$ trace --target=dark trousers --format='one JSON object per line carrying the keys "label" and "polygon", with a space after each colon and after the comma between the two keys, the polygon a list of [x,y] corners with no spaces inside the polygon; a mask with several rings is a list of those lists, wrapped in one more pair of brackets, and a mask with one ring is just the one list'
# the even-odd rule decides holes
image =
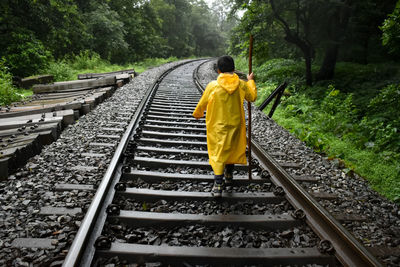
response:
{"label": "dark trousers", "polygon": [[[225,169],[226,173],[231,174],[233,174],[234,166],[234,164],[227,164],[226,166],[225,164]],[[222,183],[223,181],[224,175],[215,175],[214,178],[216,183]]]}
{"label": "dark trousers", "polygon": [[231,174],[233,174],[234,166],[234,164],[227,164],[225,167],[225,169],[226,173]]}

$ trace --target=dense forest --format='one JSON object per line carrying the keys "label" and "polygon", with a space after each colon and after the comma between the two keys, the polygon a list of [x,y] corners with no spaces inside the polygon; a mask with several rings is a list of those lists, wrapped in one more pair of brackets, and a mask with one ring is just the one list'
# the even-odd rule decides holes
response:
{"label": "dense forest", "polygon": [[[233,34],[237,39],[232,45],[231,50],[237,53],[246,42],[246,35],[251,32],[257,40],[257,44],[255,56],[261,62],[271,58],[280,58],[303,59],[305,63],[305,76],[307,85],[312,85],[313,80],[331,80],[334,76],[336,61],[356,62],[363,64],[392,61],[396,55],[399,60],[399,7],[393,12],[397,0],[372,1],[368,0],[347,0],[339,1],[335,0],[325,1],[311,0],[305,1],[283,0],[257,1],[237,0],[234,9],[244,8],[248,10]],[[318,63],[318,69],[314,76],[311,68],[313,63]]]}
{"label": "dense forest", "polygon": [[224,44],[231,24],[226,21],[220,5],[211,11],[204,1],[172,0],[135,0],[131,1],[123,0],[110,1],[106,0],[25,0],[9,1],[5,0],[0,3],[1,16],[0,37],[0,57],[5,59],[6,64],[14,75],[25,76],[37,73],[39,69],[44,69],[48,60],[58,60],[70,55],[76,55],[88,50],[97,53],[102,58],[108,60],[112,63],[127,63],[147,58],[166,57],[174,56],[179,58],[191,56],[215,56],[224,52]]}
{"label": "dense forest", "polygon": [[173,59],[192,57],[211,57],[226,54],[234,55],[239,69],[246,71],[246,60],[250,34],[254,35],[254,70],[259,90],[258,105],[280,83],[287,81],[289,85],[274,118],[278,122],[317,151],[327,155],[328,159],[337,160],[347,173],[357,173],[368,179],[374,188],[391,199],[400,202],[400,63],[400,0],[234,0],[206,1],[200,0],[48,0],[5,0],[0,2],[0,103],[5,104],[18,99],[19,92],[12,86],[12,77],[49,73],[55,75],[57,80],[73,77],[71,69],[92,69],[99,70],[99,66],[118,64],[137,67],[142,62],[150,59],[156,63],[160,58]]}
{"label": "dense forest", "polygon": [[400,203],[400,64],[400,1],[396,0],[373,1],[369,0],[330,0],[326,1],[312,0],[303,1],[295,0],[280,0],[258,1],[236,0],[232,12],[243,8],[247,10],[237,26],[232,30],[230,48],[231,53],[246,55],[249,33],[253,34],[256,41],[254,55],[256,64],[255,73],[258,78],[259,92],[258,105],[279,84],[285,81],[289,82],[289,88],[274,119],[314,149],[326,155],[327,159],[335,161],[348,174],[358,173],[367,178],[375,189]]}

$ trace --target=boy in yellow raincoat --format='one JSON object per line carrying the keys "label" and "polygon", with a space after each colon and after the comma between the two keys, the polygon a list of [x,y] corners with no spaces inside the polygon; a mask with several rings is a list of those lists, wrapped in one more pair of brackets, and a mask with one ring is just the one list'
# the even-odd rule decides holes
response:
{"label": "boy in yellow raincoat", "polygon": [[247,143],[246,136],[246,130],[244,109],[243,104],[245,100],[252,102],[256,100],[257,94],[253,72],[247,76],[248,82],[239,79],[238,75],[234,73],[235,66],[232,57],[228,56],[223,56],[218,59],[217,63],[219,76],[216,81],[213,81],[208,84],[192,115],[196,118],[200,118],[204,116],[205,109],[206,112],[207,144],[208,148],[209,162],[215,174],[214,179],[215,179],[212,194],[216,197],[221,197],[224,184],[224,171],[225,173],[225,185],[229,186],[232,184],[234,164],[247,164],[245,152]]}

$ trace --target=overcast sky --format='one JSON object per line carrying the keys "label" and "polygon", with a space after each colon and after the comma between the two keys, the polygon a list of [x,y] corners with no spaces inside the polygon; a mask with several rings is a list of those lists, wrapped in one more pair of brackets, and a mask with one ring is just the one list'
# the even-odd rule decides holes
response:
{"label": "overcast sky", "polygon": [[[212,7],[212,3],[215,1],[219,1],[217,0],[204,0],[211,9]],[[236,14],[237,14],[240,19],[243,15],[245,11],[246,10],[238,10]]]}
{"label": "overcast sky", "polygon": [[211,5],[213,1],[214,0],[204,0],[210,8],[212,5]]}

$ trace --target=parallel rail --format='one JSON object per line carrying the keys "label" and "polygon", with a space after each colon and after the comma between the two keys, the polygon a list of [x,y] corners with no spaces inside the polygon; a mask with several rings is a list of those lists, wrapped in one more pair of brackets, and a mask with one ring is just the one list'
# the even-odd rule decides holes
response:
{"label": "parallel rail", "polygon": [[[255,158],[257,158],[260,165],[270,173],[272,182],[277,186],[283,188],[287,199],[295,208],[300,213],[304,214],[304,218],[309,226],[315,231],[321,239],[321,246],[325,246],[324,250],[335,255],[342,264],[346,266],[382,266],[382,264],[359,242],[331,215],[281,166],[252,138],[251,145]],[[205,89],[201,84],[197,75],[198,71],[194,71],[194,78],[195,82],[201,92]]]}
{"label": "parallel rail", "polygon": [[[111,96],[117,88],[132,80],[133,69],[128,73],[117,72],[106,74],[97,74],[97,79],[58,82],[50,84],[37,84],[33,86],[35,94],[21,102],[17,102],[5,107],[0,107],[0,180],[5,179],[28,161],[28,159],[39,153],[43,147],[57,140],[62,131],[69,125],[73,124],[79,117],[88,113],[107,98]],[[52,80],[52,76],[43,76],[36,79],[25,79],[21,82],[26,82],[31,86],[36,82],[47,82]]]}
{"label": "parallel rail", "polygon": [[[88,210],[65,260],[62,266],[89,266],[94,254],[94,247],[95,239],[100,233],[106,217],[106,206],[111,203],[115,191],[112,190],[119,180],[121,172],[121,166],[118,166],[121,162],[123,151],[126,150],[126,147],[135,127],[138,127],[140,116],[143,112],[146,104],[150,101],[151,96],[155,94],[157,88],[164,77],[171,71],[180,66],[186,64],[183,63],[165,71],[153,84],[144,97],[130,123],[126,129],[125,133],[121,139],[107,170],[98,188],[91,204]],[[115,174],[116,179],[113,179]]]}
{"label": "parallel rail", "polygon": [[[244,200],[267,205],[280,203],[286,198],[294,207],[293,215],[284,214],[270,215],[204,215],[122,210],[118,205],[112,203],[115,195],[133,198],[144,203],[151,201],[214,201],[209,192],[192,192],[127,187],[127,181],[138,179],[155,183],[167,180],[178,183],[183,180],[204,183],[212,183],[212,175],[190,174],[190,168],[204,169],[205,174],[209,168],[203,161],[185,160],[162,159],[157,159],[134,155],[138,151],[147,154],[167,153],[171,155],[181,155],[193,157],[205,157],[205,129],[190,117],[194,101],[189,97],[183,97],[180,104],[168,109],[173,97],[161,92],[157,97],[157,90],[163,80],[172,70],[182,66],[181,64],[163,73],[151,87],[138,108],[118,147],[64,262],[64,266],[90,266],[94,258],[118,257],[129,262],[160,261],[170,264],[181,264],[186,261],[198,264],[232,264],[237,265],[266,263],[271,264],[307,264],[311,263],[336,265],[336,261],[332,254],[345,266],[380,266],[379,262],[364,248],[330,215],[276,162],[253,139],[252,146],[253,154],[258,161],[252,163],[258,171],[258,176],[250,182],[261,186],[267,181],[259,176],[268,177],[275,185],[275,192],[229,193],[223,193],[223,201],[234,203]],[[106,220],[112,220],[137,227],[146,226],[169,226],[199,224],[208,225],[234,225],[251,229],[286,229],[304,224],[304,220],[319,236],[322,240],[319,247],[293,248],[223,248],[179,246],[163,246],[113,242],[109,238],[101,237]],[[170,166],[177,166],[185,173],[151,171],[157,168],[166,168]],[[247,185],[250,181],[240,176],[235,179],[237,185]],[[197,78],[199,65],[193,73],[194,82],[200,90],[201,85]],[[167,109],[171,110],[173,122],[164,121]],[[195,134],[178,134],[174,131],[189,130]],[[158,147],[148,148],[146,144],[158,142]],[[132,169],[132,163],[142,167],[136,170]],[[238,166],[237,170],[245,170],[246,166]],[[189,146],[189,149],[171,147],[180,146]],[[185,124],[185,130],[179,124],[179,120]],[[160,133],[163,128],[168,129],[167,133]]]}

